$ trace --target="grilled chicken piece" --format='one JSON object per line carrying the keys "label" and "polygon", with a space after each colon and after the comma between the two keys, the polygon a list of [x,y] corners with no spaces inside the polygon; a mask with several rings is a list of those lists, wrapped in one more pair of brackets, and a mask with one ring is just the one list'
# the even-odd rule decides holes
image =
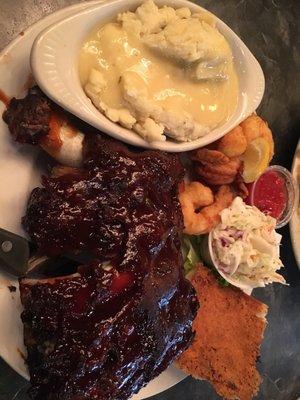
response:
{"label": "grilled chicken piece", "polygon": [[25,328],[25,341],[28,351],[28,363],[31,379],[31,398],[41,400],[126,400],[160,373],[189,346],[193,338],[192,323],[197,311],[198,304],[193,287],[183,276],[180,238],[183,226],[181,211],[177,196],[178,185],[183,176],[183,169],[177,156],[154,151],[131,152],[122,144],[104,136],[86,135],[84,146],[84,169],[62,169],[53,177],[44,177],[43,188],[35,189],[30,199],[24,225],[42,254],[56,255],[71,251],[89,251],[99,260],[78,269],[78,275],[46,281],[34,281],[22,280],[20,284],[21,297],[24,308],[22,318]]}
{"label": "grilled chicken piece", "polygon": [[15,141],[40,146],[57,161],[62,164],[72,167],[79,167],[82,162],[82,151],[84,135],[80,129],[83,128],[93,132],[94,129],[81,122],[76,118],[71,116],[45,96],[45,94],[36,86],[29,90],[28,94],[22,99],[13,98],[9,103],[3,115],[3,119],[8,125],[11,134]]}
{"label": "grilled chicken piece", "polygon": [[7,109],[3,114],[3,119],[8,125],[10,131],[14,139],[20,143],[37,144],[42,137],[48,134],[49,130],[49,125],[51,114],[51,102],[41,91],[38,87],[32,87],[24,99],[20,99],[12,98],[9,103]]}

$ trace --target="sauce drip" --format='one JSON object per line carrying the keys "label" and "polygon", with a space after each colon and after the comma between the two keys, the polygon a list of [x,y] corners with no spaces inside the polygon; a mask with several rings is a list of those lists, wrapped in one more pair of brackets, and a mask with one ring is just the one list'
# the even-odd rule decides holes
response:
{"label": "sauce drip", "polygon": [[51,152],[53,156],[54,156],[56,152],[60,149],[62,145],[62,141],[60,135],[60,130],[63,125],[66,121],[64,117],[57,114],[59,113],[52,112],[50,117],[49,124],[49,131],[47,135],[42,137],[40,141],[40,145],[43,147],[47,148],[48,152],[51,148]]}
{"label": "sauce drip", "polygon": [[0,89],[0,100],[3,104],[4,103],[5,106],[9,106],[8,105],[10,101],[10,98],[5,94],[3,90]]}

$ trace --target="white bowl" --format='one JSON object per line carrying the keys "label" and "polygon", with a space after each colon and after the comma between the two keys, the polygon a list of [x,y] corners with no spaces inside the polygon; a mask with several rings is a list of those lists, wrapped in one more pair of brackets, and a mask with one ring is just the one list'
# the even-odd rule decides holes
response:
{"label": "white bowl", "polygon": [[[150,143],[141,138],[137,133],[126,129],[110,121],[96,109],[84,92],[79,79],[78,68],[79,51],[84,40],[88,34],[95,26],[115,19],[117,14],[129,10],[135,10],[142,2],[138,0],[115,0],[115,1],[96,4],[56,23],[47,28],[38,35],[33,45],[31,53],[31,67],[36,81],[45,94],[65,109],[91,125],[115,138],[136,146],[147,148],[153,148],[173,152],[180,152],[195,149],[213,142],[223,136],[257,109],[263,96],[265,85],[264,77],[261,67],[255,58],[239,37],[223,22],[216,17],[217,27],[230,44],[233,53],[235,66],[239,81],[239,93],[238,104],[235,112],[229,120],[221,126],[213,130],[203,137],[191,142],[175,142],[168,139],[164,142],[154,142]],[[156,0],[158,6],[168,5],[176,8],[187,7],[194,13],[205,10],[201,7],[186,0]]]}
{"label": "white bowl", "polygon": [[[263,280],[258,280],[252,284],[248,282],[243,281],[223,272],[220,262],[214,250],[213,245],[213,235],[214,229],[209,234],[207,240],[207,257],[209,258],[210,264],[214,266],[218,273],[229,283],[245,292],[246,294],[251,295],[253,289],[261,287],[265,287],[268,283]],[[279,244],[281,240],[282,236],[276,232],[277,239]],[[277,252],[278,258],[280,255],[280,246],[278,246]]]}
{"label": "white bowl", "polygon": [[230,276],[229,274],[225,274],[220,267],[219,262],[217,258],[213,249],[212,242],[212,235],[213,231],[211,231],[208,236],[207,241],[208,239],[208,253],[211,261],[211,265],[213,265],[216,269],[219,274],[229,283],[234,286],[240,289],[244,292],[249,295],[251,295],[253,289],[257,287],[264,286],[263,284],[261,285],[256,285],[250,286],[252,285],[243,282]]}

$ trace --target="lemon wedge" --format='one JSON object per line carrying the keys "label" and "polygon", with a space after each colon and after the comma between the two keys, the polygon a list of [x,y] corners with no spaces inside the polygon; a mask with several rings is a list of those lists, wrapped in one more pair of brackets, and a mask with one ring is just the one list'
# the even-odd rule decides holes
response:
{"label": "lemon wedge", "polygon": [[248,183],[255,181],[264,171],[268,166],[269,162],[270,148],[268,141],[262,137],[258,137],[249,143],[245,152],[242,157],[242,161],[244,162],[244,168],[242,176],[245,182]]}

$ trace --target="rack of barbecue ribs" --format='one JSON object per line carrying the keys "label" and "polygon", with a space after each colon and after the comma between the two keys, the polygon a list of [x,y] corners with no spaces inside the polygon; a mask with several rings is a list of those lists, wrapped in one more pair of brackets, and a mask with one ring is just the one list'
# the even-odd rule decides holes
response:
{"label": "rack of barbecue ribs", "polygon": [[27,361],[31,379],[30,395],[33,399],[46,400],[126,400],[170,365],[190,344],[193,339],[192,322],[199,306],[193,287],[183,276],[180,238],[183,228],[182,215],[177,196],[178,185],[183,178],[183,168],[177,156],[155,151],[132,151],[120,143],[105,136],[85,133],[83,150],[83,166],[79,169],[59,167],[50,177],[43,177],[43,187],[34,189],[30,198],[23,224],[37,248],[39,254],[55,256],[69,252],[88,251],[93,259],[71,275],[39,280],[20,279],[20,292],[24,310],[22,314],[25,342],[28,352]]}

